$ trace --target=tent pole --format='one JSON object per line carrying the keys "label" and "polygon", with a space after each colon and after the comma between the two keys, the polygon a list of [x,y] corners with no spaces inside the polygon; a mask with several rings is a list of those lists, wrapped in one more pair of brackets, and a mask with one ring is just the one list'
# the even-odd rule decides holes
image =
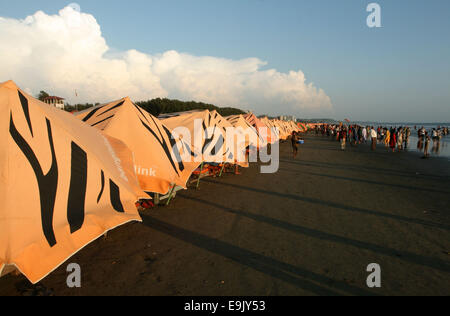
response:
{"label": "tent pole", "polygon": [[219,177],[221,177],[224,169],[225,167],[225,163],[226,162],[222,163],[222,167],[220,172]]}
{"label": "tent pole", "polygon": [[201,165],[201,167],[197,182],[196,189],[198,189],[199,185],[200,179],[202,172],[204,164],[204,162],[202,162]]}
{"label": "tent pole", "polygon": [[174,190],[176,185],[174,184],[173,184],[170,190],[168,198],[166,205],[167,206],[168,206],[171,200],[172,196]]}

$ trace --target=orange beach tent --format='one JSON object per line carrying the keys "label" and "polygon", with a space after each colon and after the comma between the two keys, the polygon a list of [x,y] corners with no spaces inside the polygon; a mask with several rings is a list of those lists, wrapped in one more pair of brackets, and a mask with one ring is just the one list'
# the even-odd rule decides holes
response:
{"label": "orange beach tent", "polygon": [[297,125],[297,124],[293,121],[288,122],[290,123],[290,128],[291,126],[292,131],[296,131],[296,132],[300,131]]}
{"label": "orange beach tent", "polygon": [[258,134],[264,141],[267,144],[271,143],[272,144],[275,142],[271,139],[275,137],[271,137],[270,129],[258,118],[252,113],[249,113],[243,116],[245,120],[257,130]]}
{"label": "orange beach tent", "polygon": [[281,140],[284,133],[280,125],[279,121],[278,121],[274,119],[269,119],[268,122],[269,120],[269,125],[276,128],[278,132],[278,136]]}
{"label": "orange beach tent", "polygon": [[288,121],[287,123],[287,127],[291,135],[294,130],[295,132],[299,131],[297,124],[293,121]]}
{"label": "orange beach tent", "polygon": [[247,165],[245,161],[238,161],[240,156],[245,157],[245,144],[242,143],[236,144],[234,150],[226,140],[226,129],[233,126],[228,121],[215,111],[203,110],[194,110],[185,112],[162,114],[159,117],[165,125],[174,130],[185,129],[189,133],[191,138],[190,142],[196,153],[200,154],[199,158],[200,162],[231,163],[237,163],[245,167]]}
{"label": "orange beach tent", "polygon": [[279,141],[280,136],[279,135],[279,128],[276,126],[275,126],[274,122],[266,117],[263,117],[259,120],[270,130],[271,138],[271,142],[272,144],[278,141]]}
{"label": "orange beach tent", "polygon": [[252,146],[259,149],[267,145],[263,138],[258,135],[256,128],[255,128],[241,115],[232,115],[234,116],[230,116],[226,117],[227,121],[228,121],[236,128],[240,128],[246,133],[245,138],[246,136],[246,141],[245,146]]}
{"label": "orange beach tent", "polygon": [[307,130],[308,129],[306,124],[304,123],[299,123],[297,124],[300,131],[301,132],[306,132]]}
{"label": "orange beach tent", "polygon": [[[117,138],[126,144],[134,152],[135,169],[142,191],[166,194],[174,184],[186,188],[186,184],[193,171],[201,164],[194,161],[194,153],[188,143],[174,137],[171,130],[158,119],[133,103],[130,99],[128,97],[90,109],[76,116],[90,125],[99,129],[105,134]],[[185,152],[190,159],[182,159]]]}
{"label": "orange beach tent", "polygon": [[12,81],[0,84],[0,127],[2,136],[0,150],[0,275],[14,266],[33,283],[38,282],[86,245],[113,228],[131,221],[142,221],[134,204],[143,193],[139,188],[133,168],[131,151],[119,140],[103,136],[96,130],[84,124],[70,114],[35,99],[18,88]]}
{"label": "orange beach tent", "polygon": [[272,120],[273,124],[278,128],[279,132],[280,139],[285,140],[286,140],[291,133],[287,127],[287,123],[285,121],[277,120]]}

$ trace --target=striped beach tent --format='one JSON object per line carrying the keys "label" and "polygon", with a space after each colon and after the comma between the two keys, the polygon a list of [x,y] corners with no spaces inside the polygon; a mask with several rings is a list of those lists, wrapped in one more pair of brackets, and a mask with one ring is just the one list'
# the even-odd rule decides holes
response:
{"label": "striped beach tent", "polygon": [[274,125],[273,121],[266,117],[261,117],[260,120],[270,131],[271,137],[271,142],[272,144],[278,141],[279,141],[279,128]]}
{"label": "striped beach tent", "polygon": [[252,113],[248,113],[248,114],[243,115],[243,118],[251,125],[256,129],[258,134],[265,144],[273,143],[270,131],[264,123]]}
{"label": "striped beach tent", "polygon": [[179,134],[187,134],[190,138],[189,142],[195,151],[200,154],[199,162],[230,163],[237,163],[243,166],[247,166],[245,155],[246,147],[244,142],[240,142],[233,147],[232,144],[227,143],[226,136],[226,129],[234,126],[230,123],[216,111],[202,110],[195,110],[193,111],[163,114],[159,116],[164,124]]}
{"label": "striped beach tent", "polygon": [[95,129],[83,123],[70,114],[33,98],[17,87],[12,81],[0,84],[0,128],[3,129],[0,150],[0,276],[13,268],[17,269],[33,283],[37,283],[85,246],[109,230],[131,221],[141,221],[134,203],[145,194],[140,190],[133,167],[131,151],[119,140],[105,136]]}
{"label": "striped beach tent", "polygon": [[282,133],[283,135],[283,139],[285,140],[290,136],[292,132],[288,124],[288,122],[279,120],[279,125],[280,123]]}
{"label": "striped beach tent", "polygon": [[175,185],[186,188],[188,179],[200,163],[195,161],[195,153],[187,142],[174,136],[170,128],[158,119],[133,103],[127,96],[122,99],[92,108],[76,115],[78,118],[91,126],[100,130],[105,134],[121,140],[131,149],[134,155],[135,169],[142,191],[165,194]]}
{"label": "striped beach tent", "polygon": [[244,115],[232,115],[234,116],[229,116],[225,118],[236,128],[241,128],[244,132],[244,134],[246,138],[245,146],[251,146],[257,148],[261,148],[267,145],[263,138],[258,135],[256,128],[251,125],[243,116]]}
{"label": "striped beach tent", "polygon": [[272,122],[273,126],[277,128],[279,139],[285,140],[287,136],[283,126],[280,120],[274,119],[269,120]]}
{"label": "striped beach tent", "polygon": [[297,125],[294,121],[290,121],[289,123],[291,131],[292,134],[292,131],[298,132],[299,131],[299,127]]}
{"label": "striped beach tent", "polygon": [[308,129],[306,124],[304,123],[299,122],[298,124],[297,122],[298,127],[301,133],[302,132],[307,132]]}

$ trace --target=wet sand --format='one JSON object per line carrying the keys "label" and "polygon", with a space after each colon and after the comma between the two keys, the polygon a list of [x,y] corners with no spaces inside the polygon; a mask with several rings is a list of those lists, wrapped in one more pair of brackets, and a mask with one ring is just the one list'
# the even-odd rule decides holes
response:
{"label": "wet sand", "polygon": [[[160,207],[142,212],[143,222],[128,224],[110,232],[107,236],[92,243],[40,283],[43,287],[55,295],[231,295],[235,296],[290,295],[450,295],[450,165],[446,159],[421,159],[418,153],[389,153],[380,145],[374,154],[367,144],[341,152],[337,143],[324,136],[306,136],[306,144],[300,147],[300,155],[294,160],[291,156],[290,142],[282,143],[280,147],[280,170],[275,174],[260,174],[258,164],[253,164],[240,175],[226,174],[221,178],[203,179],[199,190],[181,191],[168,207]],[[7,276],[0,280],[0,295],[30,294],[29,286],[23,277]],[[67,289],[65,267],[72,262],[80,264],[82,271],[82,287],[78,289]],[[381,267],[382,288],[369,290],[366,285],[366,266],[371,263],[378,263]]]}

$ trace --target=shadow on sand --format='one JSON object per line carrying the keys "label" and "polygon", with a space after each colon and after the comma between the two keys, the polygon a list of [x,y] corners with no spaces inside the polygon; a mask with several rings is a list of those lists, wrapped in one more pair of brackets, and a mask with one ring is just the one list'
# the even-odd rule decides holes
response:
{"label": "shadow on sand", "polygon": [[450,191],[446,191],[435,189],[424,187],[415,187],[399,184],[382,182],[365,179],[352,178],[348,177],[339,176],[326,174],[321,174],[312,172],[302,171],[296,170],[298,171],[293,171],[289,169],[279,168],[279,171],[285,171],[291,173],[299,174],[316,176],[321,177],[325,177],[338,180],[342,180],[356,182],[371,184],[384,186],[388,186],[401,189],[410,190],[421,192],[425,192],[445,194],[447,195],[450,194]]}
{"label": "shadow on sand", "polygon": [[345,205],[333,202],[325,201],[318,199],[298,196],[296,195],[288,194],[248,187],[240,185],[231,184],[223,182],[216,181],[211,179],[203,179],[202,181],[216,184],[224,186],[228,186],[236,188],[241,190],[245,190],[254,192],[262,194],[270,195],[282,198],[286,198],[319,205],[336,208],[347,211],[351,212],[355,212],[367,215],[371,215],[405,222],[409,223],[422,225],[431,227],[438,228],[445,230],[450,231],[450,227],[446,225],[441,224],[427,221],[419,219],[413,218],[371,210],[355,207]]}
{"label": "shadow on sand", "polygon": [[143,215],[143,223],[150,228],[208,251],[219,255],[260,272],[288,283],[305,290],[318,295],[340,295],[344,294],[357,295],[375,295],[364,289],[350,285],[342,281],[338,281],[330,278],[271,258],[207,236],[176,226],[147,215]]}
{"label": "shadow on sand", "polygon": [[364,166],[360,165],[353,165],[334,163],[329,163],[313,161],[303,161],[305,160],[296,161],[284,159],[280,159],[280,162],[299,165],[305,167],[326,168],[340,170],[346,170],[359,172],[363,171],[378,174],[384,174],[390,176],[407,177],[416,179],[420,178],[441,181],[445,184],[450,184],[450,178],[445,176],[426,174],[413,174],[410,172],[406,172],[397,170]]}
{"label": "shadow on sand", "polygon": [[450,267],[449,263],[439,259],[426,257],[412,253],[393,249],[362,241],[360,241],[336,235],[305,227],[292,224],[269,217],[250,213],[245,211],[237,210],[233,209],[211,202],[202,199],[184,196],[180,196],[180,198],[196,201],[215,208],[237,215],[246,217],[256,221],[261,222],[296,233],[322,240],[338,243],[347,246],[352,246],[361,249],[392,257],[403,261],[436,269],[441,271],[450,272]]}

